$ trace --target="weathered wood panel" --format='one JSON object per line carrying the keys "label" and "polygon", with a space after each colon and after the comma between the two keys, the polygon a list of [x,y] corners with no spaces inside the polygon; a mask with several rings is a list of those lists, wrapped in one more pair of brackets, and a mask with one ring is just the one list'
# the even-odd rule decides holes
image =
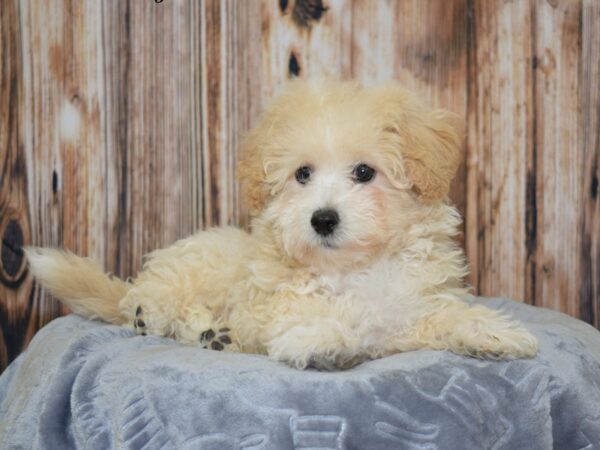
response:
{"label": "weathered wood panel", "polygon": [[203,223],[204,191],[202,123],[198,114],[201,95],[201,78],[199,61],[201,15],[191,13],[196,4],[188,2],[165,2],[163,6],[150,2],[125,1],[121,2],[104,2],[102,15],[106,82],[106,102],[104,106],[107,139],[105,151],[108,156],[107,173],[111,186],[105,194],[111,214],[107,221],[110,235],[106,250],[109,268],[123,277],[135,274],[142,262],[142,254],[192,232]]}
{"label": "weathered wood panel", "polygon": [[580,37],[581,2],[569,0],[551,2],[539,1],[535,3],[534,46],[536,55],[534,88],[535,114],[535,144],[536,202],[537,216],[536,221],[535,275],[529,279],[532,284],[532,302],[537,305],[549,307],[577,316],[580,308],[579,290],[582,282],[582,270],[581,235],[583,219],[582,183],[583,177],[584,150],[579,139],[579,113],[580,109],[579,76],[581,42]]}
{"label": "weathered wood panel", "polygon": [[19,13],[17,0],[5,2],[0,13],[0,234],[2,241],[0,262],[0,371],[19,353],[26,339],[26,332],[32,284],[26,273],[24,256],[19,247],[30,242],[30,228],[27,204],[27,169],[24,150],[23,87],[22,49],[20,45]]}
{"label": "weathered wood panel", "polygon": [[0,369],[15,357],[39,327],[65,310],[32,284],[22,261],[21,244],[60,246],[93,257],[119,276],[135,275],[145,253],[205,226],[247,223],[235,179],[234,164],[240,136],[255,123],[265,103],[288,77],[328,76],[357,79],[368,84],[394,79],[419,92],[432,106],[450,108],[467,118],[467,157],[451,195],[465,215],[465,240],[474,291],[486,295],[502,295],[568,312],[600,326],[600,208],[598,199],[600,106],[600,2],[593,0],[525,0],[519,1],[439,0],[224,0],[104,1],[100,2],[5,0],[0,8],[0,230],[3,240],[0,273]]}
{"label": "weathered wood panel", "polygon": [[[25,161],[27,200],[19,203],[20,215],[28,220],[25,244],[43,242],[47,245],[63,246],[79,253],[92,255],[102,261],[104,244],[106,240],[104,222],[106,211],[103,194],[106,190],[103,170],[105,163],[101,142],[103,137],[100,113],[100,103],[103,90],[101,61],[98,52],[98,43],[100,11],[97,4],[60,2],[38,5],[25,1],[13,3],[18,14],[11,26],[18,27],[10,37],[21,50],[9,62],[19,65],[20,99],[17,112],[21,126],[13,130],[18,131],[22,142],[11,149]],[[23,301],[9,309],[20,318],[22,324],[12,330],[14,344],[11,351],[18,352],[39,327],[66,310],[39,290],[32,291],[31,281],[27,278],[15,293]],[[8,326],[15,326],[15,322],[8,319]],[[18,177],[18,171],[8,176]],[[11,247],[10,242],[2,248]]]}
{"label": "weathered wood panel", "polygon": [[585,0],[582,5],[581,22],[581,47],[579,88],[580,98],[580,141],[577,145],[582,149],[584,161],[582,181],[581,214],[582,214],[580,251],[581,259],[579,300],[580,298],[580,317],[600,329],[600,204],[599,191],[600,167],[600,2],[595,0]]}
{"label": "weathered wood panel", "polygon": [[229,192],[231,199],[229,203],[231,212],[225,223],[236,224],[246,227],[248,217],[245,205],[240,201],[239,185],[235,181],[235,166],[239,144],[242,136],[252,128],[259,119],[262,108],[261,88],[263,84],[262,61],[261,51],[262,47],[261,37],[263,32],[261,19],[262,9],[261,2],[257,1],[240,2],[236,0],[228,0],[228,9],[226,27],[228,31],[225,49],[227,69],[222,72],[225,81],[227,96],[225,112],[226,126],[224,133],[227,139],[224,145],[224,151],[228,156],[228,175],[231,180],[231,186]]}
{"label": "weathered wood panel", "polygon": [[531,302],[526,287],[530,240],[526,223],[529,211],[527,188],[536,170],[529,167],[534,151],[533,147],[532,50],[532,38],[531,34],[532,12],[529,2],[492,2],[481,0],[473,3],[474,30],[471,55],[472,91],[469,101],[469,135],[467,233],[467,250],[476,291],[485,295],[502,295]]}
{"label": "weathered wood panel", "polygon": [[[469,259],[475,271],[473,279],[478,292],[484,295],[503,295],[559,310],[575,316],[582,314],[592,323],[594,306],[598,303],[597,274],[592,272],[593,261],[597,260],[598,242],[591,239],[599,233],[593,214],[595,200],[585,201],[598,168],[593,165],[598,130],[592,130],[590,120],[596,120],[591,109],[598,107],[597,86],[590,80],[597,64],[599,32],[589,25],[582,27],[582,2],[571,0],[549,2],[535,0],[530,2],[474,2],[474,19],[473,65],[470,69],[476,79],[472,104],[469,108],[469,145],[471,149],[468,171],[467,230]],[[594,20],[590,10],[588,22]],[[588,53],[582,60],[582,50]]]}

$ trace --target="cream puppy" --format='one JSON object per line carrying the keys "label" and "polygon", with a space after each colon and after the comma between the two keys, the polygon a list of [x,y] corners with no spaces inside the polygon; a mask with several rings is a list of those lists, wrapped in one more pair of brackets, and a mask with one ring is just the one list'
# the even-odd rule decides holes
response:
{"label": "cream puppy", "polygon": [[226,227],[206,230],[149,255],[142,271],[131,283],[107,276],[93,261],[50,249],[27,249],[30,267],[37,280],[79,315],[134,327],[139,334],[155,334],[217,350],[263,353],[296,367],[347,368],[365,360],[417,349],[447,350],[463,355],[495,359],[533,357],[538,350],[535,337],[515,322],[487,308],[467,304],[468,292],[462,281],[467,271],[463,252],[454,240],[461,220],[457,210],[447,202],[448,188],[461,159],[462,138],[459,119],[450,112],[428,109],[414,95],[394,85],[364,89],[353,82],[291,81],[271,104],[255,129],[245,138],[238,170],[251,218],[251,232]]}

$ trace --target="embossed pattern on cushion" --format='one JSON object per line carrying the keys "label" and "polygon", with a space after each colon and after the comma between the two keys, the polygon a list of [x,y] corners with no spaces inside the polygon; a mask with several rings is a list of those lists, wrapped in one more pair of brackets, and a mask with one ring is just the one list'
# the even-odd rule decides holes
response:
{"label": "embossed pattern on cushion", "polygon": [[0,377],[0,448],[187,449],[306,449],[441,449],[600,449],[600,333],[592,327],[564,315],[502,299],[479,299],[484,304],[517,317],[540,338],[541,354],[534,360],[503,362],[482,361],[434,351],[410,352],[366,363],[346,372],[298,371],[256,355],[229,354],[180,345],[172,340],[155,337],[133,337],[129,330],[72,316],[56,319],[37,334],[29,347]]}

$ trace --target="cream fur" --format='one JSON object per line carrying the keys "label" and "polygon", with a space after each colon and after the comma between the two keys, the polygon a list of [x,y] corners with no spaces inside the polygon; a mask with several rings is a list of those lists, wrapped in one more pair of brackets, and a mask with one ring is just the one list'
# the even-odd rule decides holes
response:
{"label": "cream fur", "polygon": [[[54,250],[32,249],[28,251],[31,270],[38,280],[78,314],[130,326],[142,316],[145,332],[172,337],[187,343],[197,343],[204,330],[230,328],[232,343],[227,350],[266,354],[300,369],[312,365],[323,368],[349,367],[363,360],[421,348],[449,350],[459,354],[495,359],[533,357],[537,351],[537,339],[517,323],[481,306],[470,306],[463,301],[469,294],[462,281],[467,272],[463,253],[454,240],[460,221],[459,213],[446,200],[450,182],[460,162],[462,135],[459,118],[448,112],[428,110],[414,95],[394,85],[365,89],[353,83],[292,81],[273,102],[256,128],[246,138],[238,171],[252,216],[251,233],[231,227],[206,230],[149,255],[142,272],[130,284],[106,277],[93,262]],[[311,214],[319,208],[335,208],[342,222],[330,238],[322,238],[310,226]],[[364,162],[378,171],[373,181],[363,184],[352,181],[352,167]],[[303,185],[294,180],[295,169],[305,164],[313,169],[310,181]]]}

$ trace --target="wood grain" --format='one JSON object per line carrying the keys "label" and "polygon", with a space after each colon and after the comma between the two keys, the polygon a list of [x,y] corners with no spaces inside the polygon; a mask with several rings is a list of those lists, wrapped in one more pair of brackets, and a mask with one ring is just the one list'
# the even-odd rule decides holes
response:
{"label": "wood grain", "polygon": [[355,78],[368,85],[393,79],[420,93],[432,106],[452,109],[466,118],[468,133],[465,162],[450,195],[465,215],[464,241],[471,268],[471,282],[477,294],[505,296],[563,311],[600,326],[600,203],[598,196],[600,153],[600,2],[593,0],[449,0],[285,0],[191,0],[87,2],[72,0],[5,0],[0,9],[0,230],[3,240],[0,261],[0,370],[24,348],[38,328],[66,310],[32,283],[24,264],[20,247],[28,244],[63,247],[97,259],[110,271],[122,277],[132,276],[141,268],[143,254],[207,226],[248,223],[235,178],[235,163],[240,137],[255,124],[268,99],[291,77],[327,76],[344,79]]}
{"label": "wood grain", "polygon": [[23,85],[22,51],[20,45],[19,13],[17,0],[4,2],[0,15],[0,232],[1,239],[0,275],[0,372],[22,350],[27,339],[27,323],[30,313],[30,301],[32,290],[31,278],[27,276],[23,251],[18,247],[30,242],[30,226],[28,210],[27,185],[28,173],[24,148]]}
{"label": "wood grain", "polygon": [[200,11],[194,9],[196,4],[188,2],[162,2],[104,2],[102,15],[106,82],[106,102],[104,106],[107,126],[106,134],[107,174],[111,186],[105,193],[111,214],[106,222],[111,235],[106,248],[108,267],[121,276],[134,275],[141,267],[143,255],[153,249],[173,242],[181,236],[191,233],[203,225],[204,202],[205,176],[203,170],[202,123],[199,116],[201,85],[200,65],[196,60],[200,46]]}
{"label": "wood grain", "polygon": [[551,2],[539,1],[535,3],[534,44],[536,57],[534,89],[535,103],[535,129],[537,212],[537,243],[535,251],[535,276],[529,279],[535,281],[534,304],[548,307],[577,316],[580,309],[579,291],[581,284],[582,257],[581,248],[583,213],[582,189],[584,152],[579,136],[580,89],[578,71],[573,69],[579,67],[581,46],[580,35],[581,3],[569,0]]}
{"label": "wood grain", "polygon": [[583,154],[581,206],[581,245],[580,289],[579,296],[573,297],[580,299],[580,317],[600,329],[600,204],[599,191],[600,169],[600,25],[600,2],[593,0],[585,0],[582,5],[581,14],[581,47],[579,89],[580,98],[579,133],[580,140],[577,144]]}
{"label": "wood grain", "polygon": [[240,199],[239,185],[235,181],[235,167],[240,139],[258,122],[263,104],[263,99],[260,94],[263,83],[263,76],[262,69],[263,63],[261,38],[263,31],[263,26],[261,18],[262,6],[259,1],[240,2],[235,0],[228,0],[228,9],[226,26],[228,31],[225,49],[227,68],[221,73],[225,80],[227,96],[225,116],[227,120],[224,132],[226,139],[223,150],[228,156],[228,173],[230,188],[230,214],[226,222],[243,226],[248,226],[248,214],[245,206]]}
{"label": "wood grain", "polygon": [[533,54],[531,30],[533,13],[528,2],[490,2],[483,0],[473,3],[474,37],[472,57],[473,91],[469,100],[469,135],[467,239],[467,252],[474,275],[476,293],[503,296],[533,302],[526,289],[529,238],[525,221],[528,213],[527,188],[532,172],[528,170],[533,154],[533,127],[532,68]]}
{"label": "wood grain", "polygon": [[[105,186],[105,156],[102,144],[103,135],[101,109],[103,91],[102,62],[99,45],[100,29],[100,4],[53,0],[39,5],[33,1],[19,1],[20,14],[23,75],[24,135],[24,150],[27,162],[29,213],[31,224],[30,242],[35,245],[63,247],[80,254],[92,256],[104,264],[106,204],[104,200]],[[43,292],[38,292],[30,301],[31,307],[26,340],[30,338],[41,325],[68,310]]]}

